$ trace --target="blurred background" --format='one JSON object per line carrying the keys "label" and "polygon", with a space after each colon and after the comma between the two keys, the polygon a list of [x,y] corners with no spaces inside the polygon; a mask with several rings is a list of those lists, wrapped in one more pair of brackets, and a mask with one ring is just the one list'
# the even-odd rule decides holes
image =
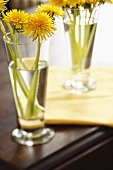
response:
{"label": "blurred background", "polygon": [[46,3],[49,1],[45,0],[10,0],[8,3],[8,8],[12,9],[13,8],[20,9],[24,9],[38,5],[42,3]]}

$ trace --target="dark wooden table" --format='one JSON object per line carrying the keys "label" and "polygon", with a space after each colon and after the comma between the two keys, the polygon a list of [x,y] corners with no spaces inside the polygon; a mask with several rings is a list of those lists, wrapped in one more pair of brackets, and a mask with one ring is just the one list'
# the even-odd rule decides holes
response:
{"label": "dark wooden table", "polygon": [[14,142],[11,138],[11,133],[13,129],[17,126],[16,119],[16,112],[14,104],[12,91],[8,72],[5,52],[2,39],[2,35],[0,31],[0,170],[112,170],[113,168],[113,129],[107,127],[81,126],[71,125],[63,126],[65,125],[52,126],[55,130],[56,133],[54,138],[50,142],[43,145],[39,145],[32,147],[28,147],[20,145]]}

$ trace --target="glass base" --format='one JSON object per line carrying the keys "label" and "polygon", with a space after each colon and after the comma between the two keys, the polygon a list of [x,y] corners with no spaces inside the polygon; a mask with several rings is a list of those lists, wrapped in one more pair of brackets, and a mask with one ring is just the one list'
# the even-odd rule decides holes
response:
{"label": "glass base", "polygon": [[27,132],[21,129],[16,128],[16,130],[15,128],[12,132],[12,139],[18,143],[24,145],[28,146],[32,146],[38,144],[43,144],[48,142],[54,137],[55,133],[55,131],[54,130],[49,128],[45,128],[41,129],[36,132],[32,132],[31,134],[31,132]]}
{"label": "glass base", "polygon": [[75,94],[80,94],[85,93],[92,90],[96,89],[96,81],[92,78],[91,78],[86,82],[85,83],[81,81],[67,80],[64,85],[64,88],[67,89],[70,93]]}

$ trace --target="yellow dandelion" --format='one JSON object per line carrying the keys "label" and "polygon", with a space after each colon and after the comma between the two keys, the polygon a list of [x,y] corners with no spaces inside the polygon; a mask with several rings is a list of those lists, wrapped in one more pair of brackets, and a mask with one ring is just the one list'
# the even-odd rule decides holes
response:
{"label": "yellow dandelion", "polygon": [[28,13],[25,13],[25,11],[21,11],[16,9],[14,9],[8,12],[6,12],[6,14],[3,19],[6,23],[10,23],[14,28],[14,29],[18,30],[22,30],[23,26],[24,23],[25,25],[28,21],[28,15],[29,17]]}
{"label": "yellow dandelion", "polygon": [[87,3],[93,5],[91,4],[96,5],[97,5],[97,6],[101,4],[104,4],[106,2],[103,0],[86,0]]}
{"label": "yellow dandelion", "polygon": [[33,40],[37,39],[38,37],[38,40],[48,39],[46,38],[49,37],[53,35],[55,30],[56,30],[55,25],[54,27],[55,23],[54,21],[47,13],[43,12],[38,12],[40,13],[36,12],[38,13],[33,14],[32,13],[29,17],[28,23],[24,25],[23,29],[24,33],[23,31],[24,36],[28,36],[30,33],[30,37],[34,39]]}
{"label": "yellow dandelion", "polygon": [[81,6],[82,5],[86,3],[86,0],[77,0],[77,4]]}
{"label": "yellow dandelion", "polygon": [[0,11],[2,11],[6,9],[5,4],[6,6],[6,3],[10,0],[0,0]]}
{"label": "yellow dandelion", "polygon": [[64,17],[64,12],[61,7],[56,6],[51,4],[43,4],[39,6],[38,7],[36,10],[36,12],[42,12],[43,11],[47,13],[51,16],[59,16]]}
{"label": "yellow dandelion", "polygon": [[85,3],[85,0],[69,0],[71,1],[66,0],[66,4],[69,6],[74,7],[76,7],[76,5],[81,5]]}
{"label": "yellow dandelion", "polygon": [[59,7],[63,7],[67,4],[66,3],[65,1],[67,0],[47,0],[54,5],[61,6]]}
{"label": "yellow dandelion", "polygon": [[66,0],[66,4],[69,6],[75,7],[77,4],[77,0],[69,0],[71,1]]}
{"label": "yellow dandelion", "polygon": [[108,2],[113,3],[113,0],[108,0]]}

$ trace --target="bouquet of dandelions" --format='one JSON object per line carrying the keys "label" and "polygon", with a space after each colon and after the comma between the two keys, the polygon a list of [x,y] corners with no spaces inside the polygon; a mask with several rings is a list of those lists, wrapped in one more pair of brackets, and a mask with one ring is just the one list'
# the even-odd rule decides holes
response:
{"label": "bouquet of dandelions", "polygon": [[[10,54],[11,58],[13,62],[13,71],[12,75],[13,79],[13,87],[15,100],[18,107],[19,116],[23,118],[24,119],[33,119],[37,116],[40,111],[40,106],[38,105],[36,100],[37,96],[37,92],[40,70],[39,72],[38,66],[40,59],[40,52],[42,41],[46,40],[47,39],[54,34],[55,30],[56,30],[55,23],[55,16],[59,16],[63,17],[65,15],[61,7],[55,6],[51,4],[47,4],[39,5],[36,9],[36,11],[32,14],[30,14],[22,10],[13,9],[7,12],[7,8],[5,6],[8,1],[9,0],[0,0],[0,10],[1,14],[0,27],[2,32],[4,36],[4,40],[8,42],[10,42],[11,39],[14,44],[14,50],[11,45],[11,44],[7,43],[7,48]],[[29,68],[27,64],[26,64],[22,58],[21,52],[18,45],[18,38],[20,33],[25,37],[30,36],[28,37],[32,39],[32,41],[37,41],[37,53],[35,57],[35,61],[33,63]],[[33,78],[30,86],[29,88],[20,72],[21,71],[16,71],[20,69],[25,70],[38,70],[34,73]],[[24,97],[26,101],[26,106],[24,106],[24,105],[19,97],[17,87],[17,81],[19,87],[24,95]],[[8,35],[6,30],[11,33],[10,34],[10,39],[9,36],[9,32]],[[4,23],[5,21],[5,25],[4,27]],[[11,65],[11,63],[8,64]]]}
{"label": "bouquet of dandelions", "polygon": [[[76,73],[82,71],[83,67],[83,61],[88,54],[91,49],[92,52],[92,46],[95,34],[97,19],[98,15],[97,14],[98,11],[97,10],[101,4],[103,4],[107,1],[105,0],[57,0],[59,1],[53,0],[48,0],[54,5],[59,6],[63,8],[65,12],[64,26],[67,30],[69,26],[70,35],[71,51],[72,62],[73,66],[73,71]],[[113,3],[113,0],[109,0],[109,2]]]}

